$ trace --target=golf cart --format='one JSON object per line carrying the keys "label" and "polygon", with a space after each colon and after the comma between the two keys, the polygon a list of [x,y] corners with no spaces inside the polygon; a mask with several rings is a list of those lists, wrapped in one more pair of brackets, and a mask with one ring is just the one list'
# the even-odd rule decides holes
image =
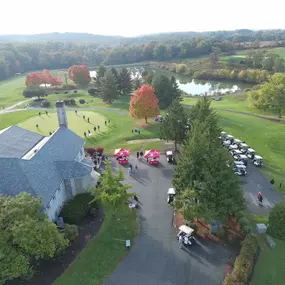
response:
{"label": "golf cart", "polygon": [[227,136],[226,132],[222,131],[220,134],[220,137],[218,138],[223,139],[226,137],[226,134]]}
{"label": "golf cart", "polygon": [[175,157],[174,159],[173,152],[171,151],[166,151],[166,156],[168,164],[169,163],[174,163],[175,161]]}
{"label": "golf cart", "polygon": [[255,155],[253,159],[254,166],[255,164],[257,167],[261,167],[263,164],[263,158],[261,156],[257,155]]}
{"label": "golf cart", "polygon": [[129,198],[128,200],[129,208],[137,208],[138,206],[138,201],[137,201],[133,198]]}
{"label": "golf cart", "polygon": [[243,154],[245,154],[247,151],[249,147],[247,144],[243,143],[242,142],[239,146],[240,149]]}
{"label": "golf cart", "polygon": [[242,161],[234,161],[233,164],[235,168],[237,165],[244,165],[244,162]]}
{"label": "golf cart", "polygon": [[156,122],[160,122],[160,124],[163,120],[163,117],[160,115],[158,115],[155,119]]}
{"label": "golf cart", "polygon": [[232,143],[234,141],[234,137],[231,135],[226,135],[226,140],[230,140]]}
{"label": "golf cart", "polygon": [[239,146],[242,142],[242,141],[238,139],[234,139],[234,144],[235,144]]}
{"label": "golf cart", "polygon": [[177,239],[179,239],[180,236],[182,236],[182,240],[184,245],[189,246],[196,244],[196,240],[192,235],[194,231],[195,230],[185,225],[183,225],[179,227],[179,231],[177,235]]}
{"label": "golf cart", "polygon": [[231,144],[231,141],[229,140],[224,140],[226,141],[222,141],[222,143],[221,143],[223,147],[224,147],[228,148]]}
{"label": "golf cart", "polygon": [[231,153],[233,150],[237,150],[238,148],[239,147],[235,144],[231,145],[228,147],[228,148]]}
{"label": "golf cart", "polygon": [[236,159],[236,156],[241,154],[243,153],[239,150],[237,149],[235,149],[231,151],[231,155]]}
{"label": "golf cart", "polygon": [[174,188],[169,188],[167,194],[167,203],[170,204],[174,201],[176,193]]}
{"label": "golf cart", "polygon": [[246,176],[247,174],[246,170],[246,166],[244,165],[236,165],[233,170],[234,170],[234,174],[241,176]]}
{"label": "golf cart", "polygon": [[254,149],[250,148],[249,148],[246,153],[246,156],[251,159],[253,159],[255,155],[256,151]]}
{"label": "golf cart", "polygon": [[238,161],[242,162],[246,167],[247,165],[248,159],[246,155],[243,154],[239,154],[233,157]]}

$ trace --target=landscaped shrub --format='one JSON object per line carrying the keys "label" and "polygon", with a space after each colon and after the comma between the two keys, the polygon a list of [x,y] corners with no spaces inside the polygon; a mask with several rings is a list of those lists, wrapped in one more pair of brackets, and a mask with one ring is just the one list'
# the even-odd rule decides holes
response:
{"label": "landscaped shrub", "polygon": [[91,88],[89,89],[88,90],[88,94],[93,95],[95,95],[97,90],[95,88]]}
{"label": "landscaped shrub", "polygon": [[239,255],[236,259],[234,264],[234,268],[231,274],[227,275],[225,279],[223,285],[235,285],[246,284],[246,282],[248,282],[250,276],[251,276],[253,269],[255,257],[257,253],[258,248],[258,244],[256,236],[251,235],[247,235],[245,239],[242,244],[241,250]]}
{"label": "landscaped shrub", "polygon": [[65,99],[62,101],[66,104],[64,105],[74,105],[72,106],[76,105],[76,101],[73,99]]}
{"label": "landscaped shrub", "polygon": [[78,234],[78,229],[77,225],[71,225],[66,223],[64,226],[64,230],[63,230],[65,238],[69,240],[70,241],[74,241]]}
{"label": "landscaped shrub", "polygon": [[273,237],[283,240],[285,240],[285,229],[284,224],[285,226],[285,202],[281,202],[281,203],[276,204],[272,209],[269,215],[269,226],[267,230],[268,233]]}
{"label": "landscaped shrub", "polygon": [[27,88],[23,91],[23,95],[25,98],[40,97],[47,96],[47,94],[44,89],[38,88],[33,89],[29,88]]}
{"label": "landscaped shrub", "polygon": [[82,193],[77,195],[72,199],[66,202],[63,207],[61,214],[64,218],[64,222],[70,224],[78,224],[83,218],[87,216],[89,211],[94,205],[93,203],[91,206],[90,202],[94,199],[92,195],[89,193]]}
{"label": "landscaped shrub", "polygon": [[68,91],[64,91],[64,94],[68,94]]}
{"label": "landscaped shrub", "polygon": [[85,100],[84,99],[80,99],[79,102],[81,104],[85,104]]}
{"label": "landscaped shrub", "polygon": [[241,231],[246,235],[250,234],[251,233],[251,229],[249,220],[245,217],[244,218],[243,216],[239,218],[238,222],[240,226]]}
{"label": "landscaped shrub", "polygon": [[77,88],[76,85],[70,84],[63,84],[63,88],[69,90],[75,90]]}
{"label": "landscaped shrub", "polygon": [[50,106],[50,102],[46,100],[43,100],[41,103],[41,107],[49,108]]}
{"label": "landscaped shrub", "polygon": [[73,93],[77,93],[79,91],[75,90],[74,89]]}

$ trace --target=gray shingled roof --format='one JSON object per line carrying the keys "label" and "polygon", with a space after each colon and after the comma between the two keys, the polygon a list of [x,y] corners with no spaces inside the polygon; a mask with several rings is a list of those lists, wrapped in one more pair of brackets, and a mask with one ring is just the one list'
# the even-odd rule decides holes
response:
{"label": "gray shingled roof", "polygon": [[84,177],[92,171],[92,168],[81,163],[73,161],[63,162],[64,161],[59,162],[37,161],[25,160],[14,158],[0,158],[0,195],[16,195],[22,192],[27,192],[34,196],[41,197],[43,201],[43,205],[46,206],[54,195],[55,191],[59,188],[61,183],[64,179]]}
{"label": "gray shingled roof", "polygon": [[0,157],[12,158],[12,157],[16,158],[20,158],[22,157],[41,140],[43,139],[43,136],[33,132],[24,129],[17,126],[11,126],[1,133],[0,134]]}
{"label": "gray shingled roof", "polygon": [[50,138],[31,160],[44,161],[73,161],[76,157],[80,150],[84,145],[85,141],[83,139],[67,128],[62,125]]}

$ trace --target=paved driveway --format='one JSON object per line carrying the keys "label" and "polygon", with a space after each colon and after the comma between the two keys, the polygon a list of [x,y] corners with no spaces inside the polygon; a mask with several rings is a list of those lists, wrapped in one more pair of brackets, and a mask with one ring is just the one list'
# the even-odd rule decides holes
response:
{"label": "paved driveway", "polygon": [[[283,195],[276,190],[263,175],[260,169],[255,166],[249,161],[247,168],[248,176],[241,179],[246,183],[243,185],[244,191],[244,196],[246,200],[247,206],[248,211],[255,214],[264,215],[268,215],[272,207],[277,203],[284,199]],[[263,202],[263,206],[260,206],[257,201],[257,193],[260,191],[262,194],[264,199]],[[276,181],[277,187],[279,186],[279,181]]]}
{"label": "paved driveway", "polygon": [[140,220],[140,232],[134,245],[128,255],[112,275],[104,284],[107,285],[172,285],[176,284],[183,285],[189,284],[198,285],[203,285],[207,284],[216,285],[220,285],[223,279],[226,265],[230,259],[231,253],[226,247],[209,242],[199,241],[200,244],[187,250],[179,250],[176,239],[176,232],[172,225],[173,223],[173,209],[166,204],[167,189],[171,186],[171,182],[173,173],[171,165],[167,165],[165,155],[161,159],[162,164],[158,167],[152,167],[144,163],[137,163],[137,158],[130,158],[133,165],[137,164],[139,168],[139,177],[135,179],[129,177],[125,168],[126,182],[133,185],[132,191],[137,192],[141,205],[138,213]]}

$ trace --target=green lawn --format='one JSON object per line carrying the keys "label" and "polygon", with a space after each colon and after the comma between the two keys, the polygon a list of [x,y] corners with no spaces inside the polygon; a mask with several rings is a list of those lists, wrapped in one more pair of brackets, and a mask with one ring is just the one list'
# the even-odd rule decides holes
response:
{"label": "green lawn", "polygon": [[[259,257],[259,258],[254,270],[254,275],[250,285],[283,285],[284,283],[285,254],[285,241],[278,240],[274,239],[276,245],[276,249],[271,250],[265,241],[266,235],[257,235],[257,236],[261,251]],[[252,224],[252,228],[255,233],[256,223],[263,223],[267,224],[268,222],[267,217],[260,216],[256,215],[251,215],[247,214]]]}
{"label": "green lawn", "polygon": [[8,113],[4,114],[0,114],[0,130],[1,130],[10,126],[13,125],[23,122],[32,117],[36,116],[39,113],[35,111],[22,111],[20,112]]}
{"label": "green lawn", "polygon": [[[215,101],[213,100],[211,104],[212,107],[218,109],[223,109],[249,113],[268,117],[272,117],[277,118],[277,114],[273,112],[269,111],[263,111],[258,109],[251,105],[251,102],[249,101],[246,93],[239,93],[239,94],[223,96],[221,101]],[[199,99],[199,97],[193,97],[191,98],[184,98],[183,100],[183,104],[188,105],[195,105],[196,103]]]}
{"label": "green lawn", "polygon": [[[285,180],[284,170],[285,168],[285,149],[284,145],[285,137],[285,124],[273,122],[267,120],[243,115],[219,111],[221,128],[222,127],[226,132],[231,134],[235,137],[243,140],[257,151],[257,154],[261,155],[264,159],[264,165],[262,169],[268,178],[274,177],[277,182],[281,179]],[[285,186],[283,186],[281,190],[285,193]]]}
{"label": "green lawn", "polygon": [[[94,137],[98,136],[102,133],[103,134],[111,128],[111,124],[110,126],[105,126],[105,122],[106,118],[102,115],[91,111],[78,111],[77,116],[74,111],[67,111],[67,115],[68,125],[69,128],[80,136],[84,138],[84,132],[88,132],[89,129]],[[58,121],[56,112],[48,113],[48,115],[41,111],[42,115],[41,116],[37,115],[28,119],[25,121],[18,124],[20,127],[39,133],[43,135],[49,135],[49,132],[54,131],[58,128]],[[100,132],[98,131],[94,132],[93,129],[96,125],[100,125]],[[90,118],[90,123],[86,122],[88,117]],[[86,120],[82,119],[84,114],[86,116]],[[38,128],[35,126],[38,124]]]}
{"label": "green lawn", "polygon": [[17,76],[12,79],[4,81],[0,81],[0,110],[1,108],[10,106],[20,101],[26,100],[23,96],[23,90],[25,87],[25,76]]}
{"label": "green lawn", "polygon": [[123,259],[128,253],[125,244],[125,240],[130,239],[133,245],[138,229],[136,215],[136,210],[127,208],[127,205],[124,205],[114,211],[114,216],[112,207],[105,207],[105,216],[104,221],[100,230],[96,237],[90,241],[88,245],[82,251],[79,256],[57,280],[52,285],[101,285],[112,273]]}

